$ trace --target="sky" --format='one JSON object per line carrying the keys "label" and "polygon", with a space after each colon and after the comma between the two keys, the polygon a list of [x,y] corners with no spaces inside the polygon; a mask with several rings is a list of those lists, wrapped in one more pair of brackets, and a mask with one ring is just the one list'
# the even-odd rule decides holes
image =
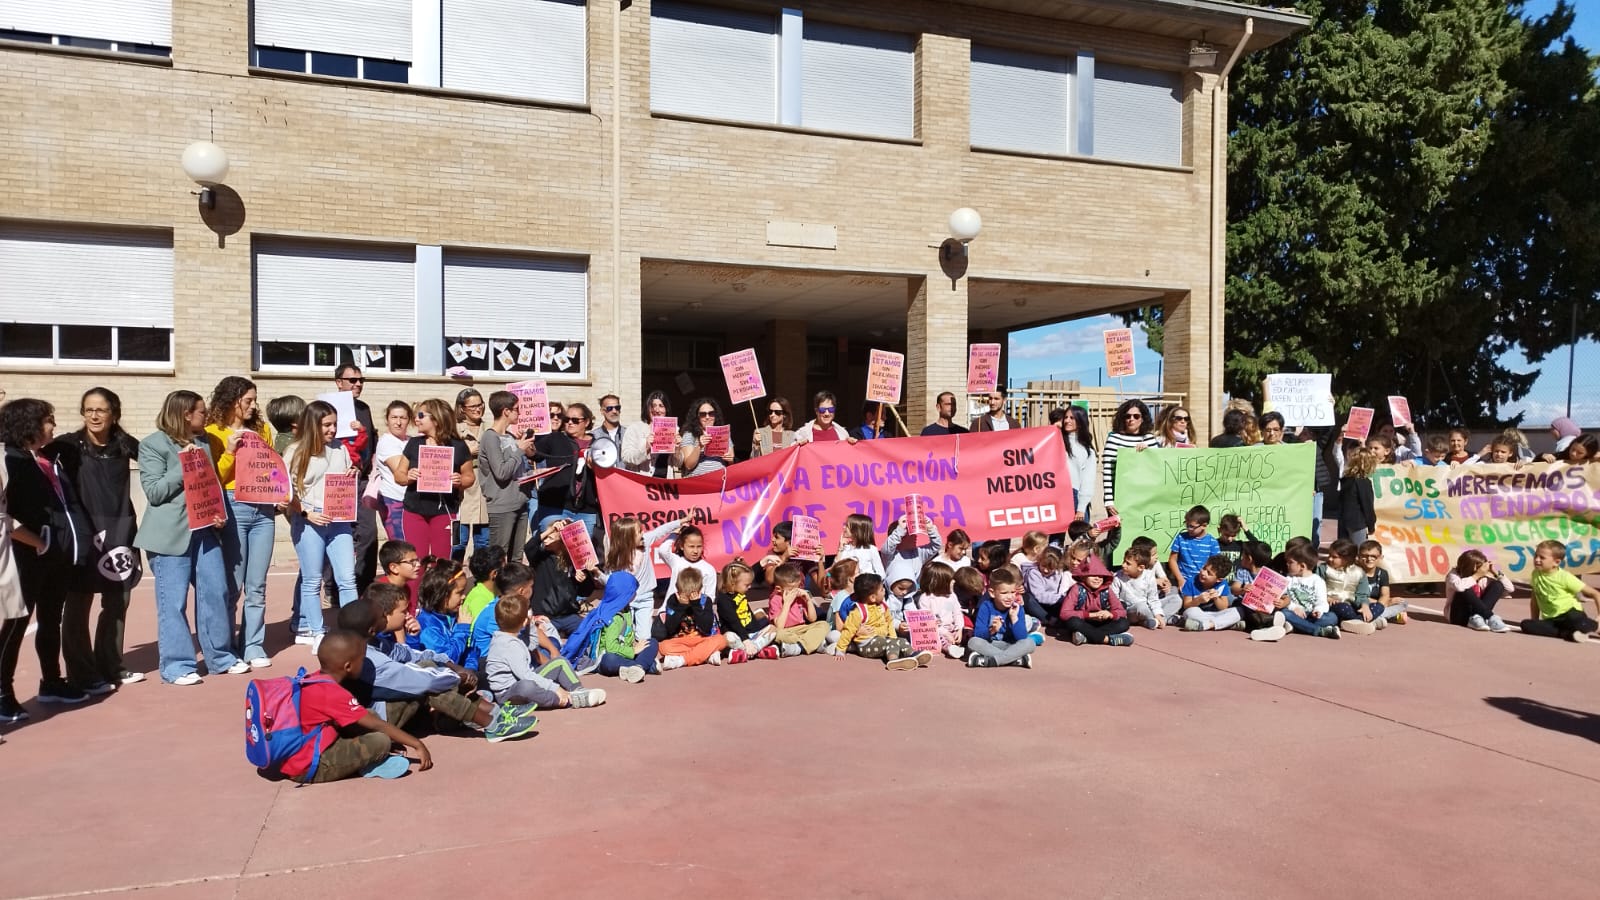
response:
{"label": "sky", "polygon": [[[1009,348],[1009,374],[1012,385],[1023,386],[1030,380],[1077,380],[1088,386],[1114,383],[1102,377],[1104,363],[1102,331],[1123,326],[1117,316],[1099,316],[1012,333]],[[1539,369],[1540,375],[1528,396],[1502,409],[1507,419],[1523,412],[1527,424],[1543,424],[1567,411],[1568,351],[1564,346],[1535,366],[1519,353],[1508,354],[1503,364],[1517,372]],[[1582,426],[1600,428],[1600,342],[1582,340],[1576,350],[1572,413]],[[1148,350],[1141,327],[1135,325],[1136,375],[1125,380],[1127,391],[1152,392],[1160,390],[1160,356]],[[1568,2],[1577,12],[1572,34],[1576,42],[1594,52],[1600,52],[1600,0]],[[1530,15],[1542,15],[1553,8],[1555,0],[1529,0],[1524,7]]]}

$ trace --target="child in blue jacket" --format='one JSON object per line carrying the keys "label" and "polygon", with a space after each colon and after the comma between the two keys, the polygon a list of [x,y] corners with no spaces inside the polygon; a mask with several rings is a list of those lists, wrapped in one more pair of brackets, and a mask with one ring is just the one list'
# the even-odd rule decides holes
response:
{"label": "child in blue jacket", "polygon": [[1043,642],[1043,635],[1029,632],[1026,619],[1023,613],[1023,590],[1021,573],[1015,566],[1003,565],[992,570],[989,575],[989,591],[980,602],[973,620],[973,632],[967,643],[967,666],[972,667],[989,667],[1013,665],[1031,669],[1031,655]]}
{"label": "child in blue jacket", "polygon": [[450,560],[435,560],[422,577],[418,590],[418,610],[416,616],[420,629],[418,633],[407,637],[407,644],[414,649],[435,651],[460,665],[465,661],[472,631],[472,622],[463,605],[468,589],[468,576],[460,564]]}

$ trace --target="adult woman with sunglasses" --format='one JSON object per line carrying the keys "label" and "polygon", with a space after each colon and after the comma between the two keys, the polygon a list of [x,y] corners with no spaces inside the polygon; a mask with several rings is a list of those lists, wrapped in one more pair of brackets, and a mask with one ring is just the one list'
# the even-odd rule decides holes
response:
{"label": "adult woman with sunglasses", "polygon": [[534,459],[536,467],[561,467],[558,471],[541,479],[536,494],[538,510],[533,523],[535,536],[542,534],[549,524],[558,519],[583,520],[593,532],[598,522],[599,508],[593,474],[585,457],[584,448],[594,416],[586,404],[574,403],[564,407],[562,419],[551,424],[561,426],[550,433],[535,438]]}
{"label": "adult woman with sunglasses", "polygon": [[[460,506],[463,491],[476,482],[475,466],[467,446],[458,436],[454,412],[446,401],[432,397],[417,404],[414,421],[419,435],[407,441],[401,457],[389,462],[397,483],[406,485],[402,517],[404,538],[415,547],[419,556],[449,557],[452,548],[451,523]],[[418,491],[420,452],[423,446],[450,447],[453,451],[450,480],[451,489],[446,493]]]}
{"label": "adult woman with sunglasses", "polygon": [[850,444],[856,443],[858,439],[848,433],[846,429],[835,421],[837,409],[837,400],[831,392],[821,391],[814,396],[815,418],[802,426],[795,434],[796,443],[843,441]]}
{"label": "adult woman with sunglasses", "polygon": [[795,434],[793,427],[791,406],[785,397],[775,396],[767,401],[766,425],[756,431],[753,440],[751,458],[767,455],[795,444]]}
{"label": "adult woman with sunglasses", "polygon": [[1101,457],[1103,499],[1108,515],[1117,516],[1114,491],[1114,481],[1118,457],[1121,452],[1130,449],[1137,451],[1160,446],[1157,436],[1152,433],[1152,423],[1148,407],[1137,398],[1122,402],[1115,413],[1112,432],[1107,436]]}
{"label": "adult woman with sunglasses", "polygon": [[1180,405],[1167,407],[1155,420],[1155,433],[1160,447],[1167,448],[1192,447],[1194,444],[1189,433],[1190,422],[1191,418],[1187,409]]}
{"label": "adult woman with sunglasses", "polygon": [[678,456],[678,462],[685,478],[720,470],[735,460],[731,439],[725,452],[718,458],[704,453],[710,439],[706,429],[710,426],[725,425],[720,407],[712,398],[706,397],[691,404],[692,417],[681,427]]}

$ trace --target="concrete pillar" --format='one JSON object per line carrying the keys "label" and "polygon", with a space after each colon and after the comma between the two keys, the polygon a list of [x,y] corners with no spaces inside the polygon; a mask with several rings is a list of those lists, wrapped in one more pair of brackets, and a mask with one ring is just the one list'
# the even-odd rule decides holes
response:
{"label": "concrete pillar", "polygon": [[1201,442],[1220,431],[1216,408],[1220,386],[1214,383],[1211,374],[1212,357],[1221,352],[1220,327],[1214,327],[1210,317],[1209,298],[1202,289],[1168,297],[1164,306],[1164,337],[1163,354],[1166,391],[1183,394],[1191,417],[1191,435]]}
{"label": "concrete pillar", "polygon": [[763,366],[763,375],[770,395],[785,397],[790,403],[796,417],[795,426],[809,419],[810,401],[807,378],[808,340],[807,323],[803,320],[774,319],[768,322],[769,352]]}
{"label": "concrete pillar", "polygon": [[904,417],[913,434],[937,417],[935,402],[938,394],[947,390],[963,397],[966,382],[968,301],[967,280],[962,278],[953,285],[941,272],[936,271],[910,281],[908,289],[906,376],[903,394]]}

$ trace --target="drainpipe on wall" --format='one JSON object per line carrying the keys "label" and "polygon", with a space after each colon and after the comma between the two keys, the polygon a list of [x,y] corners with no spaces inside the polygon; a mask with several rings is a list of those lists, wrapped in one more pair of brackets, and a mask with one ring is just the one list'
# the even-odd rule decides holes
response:
{"label": "drainpipe on wall", "polygon": [[[1223,320],[1221,298],[1225,274],[1219,259],[1220,241],[1224,240],[1226,225],[1226,194],[1220,187],[1225,184],[1225,121],[1221,120],[1220,110],[1227,95],[1227,78],[1253,34],[1254,17],[1246,17],[1243,35],[1234,48],[1213,87],[1212,108],[1211,209],[1212,218],[1211,232],[1209,320],[1213,329],[1219,328]],[[1215,343],[1208,343],[1209,378],[1213,394],[1208,400],[1213,419],[1213,431],[1220,420],[1219,402],[1223,378],[1221,354],[1214,351]]]}
{"label": "drainpipe on wall", "polygon": [[613,372],[610,390],[622,391],[620,315],[621,269],[620,249],[621,241],[620,213],[621,209],[621,131],[623,119],[620,38],[620,23],[622,12],[632,4],[623,0],[619,0],[612,12],[611,42],[612,52],[612,139],[611,144],[612,180],[611,227],[612,284],[611,319],[613,338]]}

